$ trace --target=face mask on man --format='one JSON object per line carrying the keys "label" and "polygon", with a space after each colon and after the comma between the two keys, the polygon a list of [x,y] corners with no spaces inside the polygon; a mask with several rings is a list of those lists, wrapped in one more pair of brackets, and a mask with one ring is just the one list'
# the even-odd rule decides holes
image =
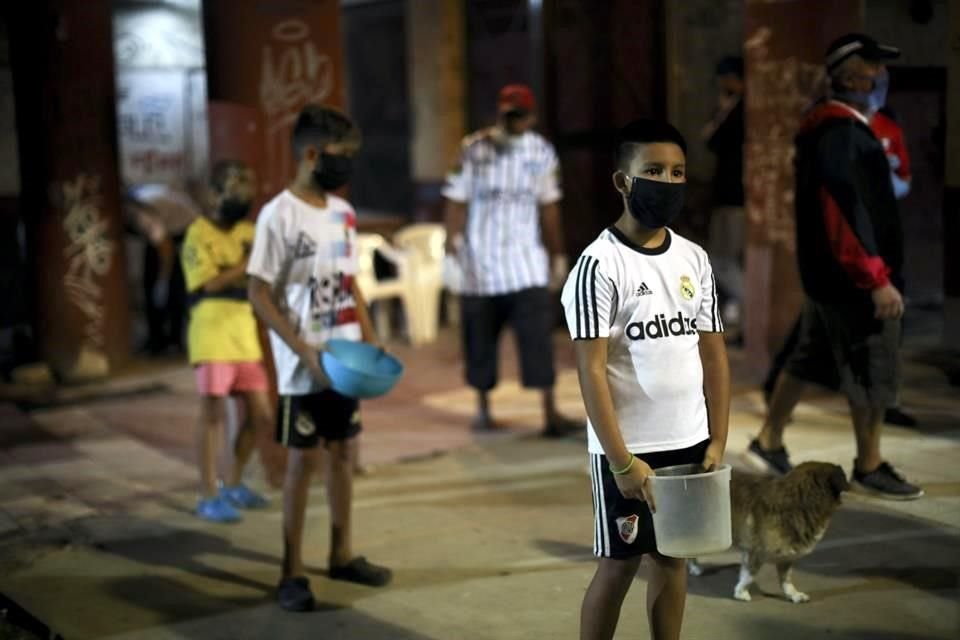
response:
{"label": "face mask on man", "polygon": [[522,122],[528,116],[527,112],[519,110],[513,110],[504,114],[504,127],[509,135],[520,135],[522,132]]}
{"label": "face mask on man", "polygon": [[876,113],[886,105],[887,98],[889,87],[889,75],[885,70],[872,79],[873,85],[870,91],[855,91],[848,89],[841,89],[835,92],[836,97],[848,102],[866,107],[869,114]]}
{"label": "face mask on man", "polygon": [[628,210],[633,217],[643,226],[650,229],[655,229],[668,226],[677,219],[683,209],[685,199],[686,183],[682,182],[666,182],[635,177],[631,177],[631,188],[627,198]]}
{"label": "face mask on man", "polygon": [[222,221],[231,226],[236,223],[246,218],[251,208],[251,201],[238,198],[226,198],[220,203],[219,214]]}
{"label": "face mask on man", "polygon": [[313,178],[316,184],[325,191],[334,191],[348,183],[352,174],[352,157],[326,153],[322,153],[313,171]]}
{"label": "face mask on man", "polygon": [[868,100],[867,105],[873,114],[883,108],[886,104],[889,87],[889,77],[888,72],[884,71],[874,79],[874,86],[872,90],[868,95]]}

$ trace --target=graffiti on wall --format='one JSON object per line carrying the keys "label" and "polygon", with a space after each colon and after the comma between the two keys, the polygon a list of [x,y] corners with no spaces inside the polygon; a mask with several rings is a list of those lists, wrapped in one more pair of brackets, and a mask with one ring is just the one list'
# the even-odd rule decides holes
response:
{"label": "graffiti on wall", "polygon": [[[289,177],[292,173],[292,160],[289,150],[289,132],[301,108],[308,103],[323,103],[331,94],[334,88],[334,66],[330,56],[321,52],[311,37],[310,26],[300,19],[288,19],[273,25],[270,41],[263,46],[261,59],[260,100],[266,121],[265,125],[267,165],[281,168],[273,175]],[[265,180],[263,186],[265,193],[273,193],[281,185],[271,185]]]}
{"label": "graffiti on wall", "polygon": [[188,104],[186,71],[178,70],[147,70],[138,69],[123,71],[117,74],[117,120],[122,178],[127,184],[167,183],[181,181],[187,174],[187,138],[184,114]]}
{"label": "graffiti on wall", "polygon": [[105,314],[103,281],[112,266],[115,247],[109,231],[109,223],[102,210],[99,176],[79,174],[74,179],[63,183],[54,189],[54,197],[64,213],[62,223],[66,241],[64,252],[67,267],[63,280],[68,300],[79,309],[84,319],[83,335],[88,342],[102,348],[104,344],[104,326]]}
{"label": "graffiti on wall", "polygon": [[792,252],[795,248],[794,207],[794,139],[804,112],[823,93],[825,77],[822,65],[806,62],[793,57],[778,59],[771,55],[768,46],[773,34],[769,27],[761,27],[749,34],[745,44],[745,61],[748,66],[746,100],[749,126],[747,130],[744,150],[747,213],[754,227],[764,229],[767,243],[783,246]]}

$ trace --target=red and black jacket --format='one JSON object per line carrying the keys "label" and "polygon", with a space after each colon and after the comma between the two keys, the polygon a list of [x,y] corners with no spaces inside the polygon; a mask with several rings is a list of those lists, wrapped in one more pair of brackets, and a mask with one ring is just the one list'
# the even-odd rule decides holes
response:
{"label": "red and black jacket", "polygon": [[898,208],[889,176],[890,167],[882,145],[870,129],[865,118],[849,106],[835,101],[817,103],[806,115],[796,140],[796,201],[797,254],[804,289],[811,298],[821,302],[847,304],[872,309],[871,291],[888,283],[902,289],[903,238]]}

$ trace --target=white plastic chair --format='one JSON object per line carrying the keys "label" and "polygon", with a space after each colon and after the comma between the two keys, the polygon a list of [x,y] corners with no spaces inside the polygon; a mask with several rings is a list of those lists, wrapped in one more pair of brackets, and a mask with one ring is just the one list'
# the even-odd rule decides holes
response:
{"label": "white plastic chair", "polygon": [[[357,283],[368,304],[382,300],[399,299],[409,328],[412,324],[411,315],[416,307],[415,294],[410,278],[411,268],[407,255],[397,250],[381,235],[361,233],[357,237],[358,253],[358,271],[356,277]],[[382,257],[394,265],[397,271],[397,277],[380,279],[376,278],[374,262],[375,254],[378,250]],[[379,305],[374,305],[371,316],[379,336],[386,337],[390,334],[389,315],[380,312]],[[411,329],[411,342],[413,333]]]}
{"label": "white plastic chair", "polygon": [[443,286],[443,272],[446,232],[442,224],[418,223],[400,229],[393,236],[394,245],[402,251],[408,260],[410,281],[416,308],[407,315],[411,341],[414,345],[435,341],[438,331],[440,303]]}

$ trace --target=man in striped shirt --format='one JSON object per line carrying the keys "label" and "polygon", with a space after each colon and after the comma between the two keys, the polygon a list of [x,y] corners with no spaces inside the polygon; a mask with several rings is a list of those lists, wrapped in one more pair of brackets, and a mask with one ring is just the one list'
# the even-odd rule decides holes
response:
{"label": "man in striped shirt", "polygon": [[497,343],[502,329],[509,324],[517,336],[523,386],[543,390],[544,435],[558,437],[583,426],[561,416],[556,409],[553,392],[555,377],[552,342],[552,301],[549,288],[558,288],[568,269],[563,251],[558,204],[562,196],[558,181],[559,167],[555,150],[549,142],[533,131],[535,103],[531,89],[523,85],[508,85],[499,92],[497,125],[465,137],[459,166],[449,175],[443,193],[446,200],[447,251],[456,255],[464,274],[461,296],[462,323],[467,382],[478,390],[478,413],[473,422],[474,430],[496,429],[489,410],[488,393],[497,383]]}

